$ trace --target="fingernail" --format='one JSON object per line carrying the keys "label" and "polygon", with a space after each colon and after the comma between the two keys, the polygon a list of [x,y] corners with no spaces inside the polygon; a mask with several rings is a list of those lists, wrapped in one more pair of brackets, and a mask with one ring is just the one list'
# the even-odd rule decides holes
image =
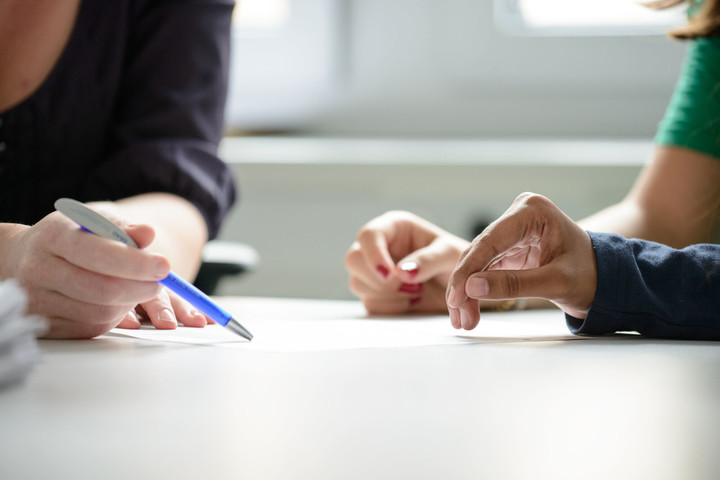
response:
{"label": "fingernail", "polygon": [[489,291],[489,285],[487,279],[483,278],[469,278],[466,285],[468,295],[475,298],[483,297],[487,295]]}
{"label": "fingernail", "polygon": [[412,278],[414,278],[419,272],[419,267],[417,263],[413,261],[409,261],[411,262],[406,262],[399,266],[400,270],[405,272]]}
{"label": "fingernail", "polygon": [[154,270],[155,277],[160,279],[165,278],[168,274],[169,273],[166,262],[161,260],[162,261],[157,261],[155,265]]}
{"label": "fingernail", "polygon": [[134,310],[130,310],[127,315],[127,316],[133,324],[134,328],[140,328],[141,324],[137,314]]}
{"label": "fingernail", "polygon": [[415,297],[417,298],[412,298],[410,301],[410,305],[413,306],[419,303],[422,299],[422,297]]}
{"label": "fingernail", "polygon": [[389,269],[382,265],[378,265],[376,268],[377,270],[383,278],[387,278],[389,274]]}
{"label": "fingernail", "polygon": [[402,283],[399,288],[398,290],[402,292],[409,293],[417,293],[422,292],[423,288],[424,288],[424,284],[410,284]]}
{"label": "fingernail", "polygon": [[168,322],[176,323],[175,317],[170,309],[164,309],[160,311],[158,315],[158,319],[163,321]]}
{"label": "fingernail", "polygon": [[207,325],[207,319],[202,313],[197,310],[192,310],[191,313],[192,317],[197,321],[202,323],[202,325],[198,325],[198,326],[202,326]]}

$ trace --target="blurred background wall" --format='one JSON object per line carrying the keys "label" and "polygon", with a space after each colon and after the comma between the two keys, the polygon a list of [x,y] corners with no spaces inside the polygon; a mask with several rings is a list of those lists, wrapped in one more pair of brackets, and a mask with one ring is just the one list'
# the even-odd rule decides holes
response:
{"label": "blurred background wall", "polygon": [[221,294],[349,298],[342,258],[361,224],[389,209],[409,209],[463,237],[472,238],[484,225],[502,213],[518,193],[529,190],[547,195],[577,219],[622,198],[652,150],[652,137],[668,101],[681,64],[684,46],[660,33],[636,35],[611,30],[533,31],[512,28],[513,20],[507,12],[517,8],[518,0],[257,0],[273,7],[252,11],[252,1],[246,0],[246,17],[238,17],[234,41],[230,94],[227,114],[228,134],[221,148],[222,157],[233,166],[241,189],[240,201],[221,233],[221,239],[246,242],[258,250],[262,259],[256,273],[222,284]]}

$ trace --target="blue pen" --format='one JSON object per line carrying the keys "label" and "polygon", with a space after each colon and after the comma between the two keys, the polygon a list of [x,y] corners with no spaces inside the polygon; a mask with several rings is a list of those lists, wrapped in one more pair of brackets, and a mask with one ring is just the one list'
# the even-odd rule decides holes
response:
{"label": "blue pen", "polygon": [[[249,340],[253,338],[252,334],[247,330],[229,313],[220,307],[201,291],[175,274],[171,271],[168,276],[158,282],[175,293],[217,323],[227,328],[233,332]],[[117,241],[138,249],[137,245],[127,233],[110,220],[78,201],[66,198],[62,198],[56,201],[54,205],[56,209],[80,225],[84,230],[102,237]]]}

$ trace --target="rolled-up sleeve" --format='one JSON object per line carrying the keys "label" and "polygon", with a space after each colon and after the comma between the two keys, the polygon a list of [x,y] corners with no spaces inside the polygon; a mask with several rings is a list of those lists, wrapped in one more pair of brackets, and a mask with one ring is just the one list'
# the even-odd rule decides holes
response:
{"label": "rolled-up sleeve", "polygon": [[122,76],[113,113],[108,142],[110,154],[91,173],[86,188],[95,189],[112,200],[149,192],[169,192],[184,198],[196,206],[206,221],[210,238],[215,237],[225,216],[235,201],[235,185],[230,168],[216,155],[223,130],[224,109],[227,90],[231,19],[234,2],[227,0],[138,1],[129,13],[128,40]]}

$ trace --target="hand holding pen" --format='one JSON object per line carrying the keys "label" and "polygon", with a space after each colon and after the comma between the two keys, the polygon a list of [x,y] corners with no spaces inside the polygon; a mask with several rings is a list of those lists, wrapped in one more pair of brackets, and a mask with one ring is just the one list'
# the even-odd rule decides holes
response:
{"label": "hand holding pen", "polygon": [[[3,233],[7,243],[3,246],[0,276],[4,278],[16,278],[28,293],[28,312],[48,318],[50,327],[45,336],[55,338],[90,338],[106,332],[121,323],[125,326],[139,326],[134,308],[141,303],[145,309],[168,303],[154,302],[165,290],[157,281],[167,278],[170,271],[169,263],[164,256],[144,250],[153,240],[154,232],[150,226],[126,226],[119,230],[133,240],[139,248],[129,248],[121,243],[108,241],[82,231],[77,224],[59,212],[53,212],[31,227],[23,225],[6,225],[11,231]],[[172,303],[178,320],[187,326],[202,326],[206,324],[205,317],[177,298]],[[148,312],[148,316],[157,328],[173,328],[177,323],[164,321]]]}
{"label": "hand holding pen", "polygon": [[[247,340],[251,340],[253,336],[229,313],[223,309],[197,288],[170,270],[165,277],[156,280],[161,284],[188,303],[202,312],[208,318]],[[124,230],[104,216],[80,202],[66,198],[61,198],[55,202],[56,209],[75,222],[85,231],[109,240],[117,242],[134,249],[139,248],[135,241]]]}
{"label": "hand holding pen", "polygon": [[[4,249],[3,270],[0,274],[5,278],[15,278],[28,293],[28,312],[48,318],[49,329],[44,336],[54,338],[90,338],[106,332],[117,325],[137,305],[156,297],[163,288],[156,282],[171,270],[167,259],[161,255],[143,250],[129,249],[116,242],[108,242],[80,230],[76,224],[57,211],[48,215],[32,226],[12,225],[13,230]],[[146,247],[153,238],[153,230],[147,226],[128,227],[128,234],[137,240],[139,246]]]}

